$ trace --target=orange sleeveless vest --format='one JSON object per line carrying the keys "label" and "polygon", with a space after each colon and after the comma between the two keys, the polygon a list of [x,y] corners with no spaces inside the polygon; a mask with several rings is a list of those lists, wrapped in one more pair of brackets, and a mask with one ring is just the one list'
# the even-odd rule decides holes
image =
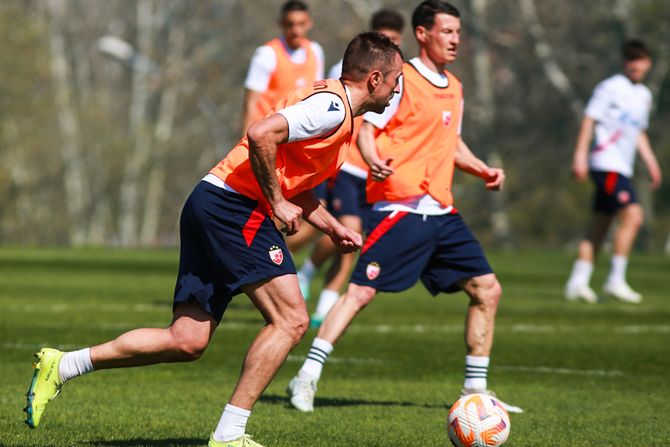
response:
{"label": "orange sleeveless vest", "polygon": [[361,125],[363,121],[363,117],[359,116],[354,119],[354,128],[351,147],[348,152],[346,157],[345,162],[350,164],[361,169],[368,171],[369,167],[365,162],[362,157],[359,150],[356,142],[357,140]]}
{"label": "orange sleeveless vest", "polygon": [[436,86],[418,72],[411,63],[405,62],[403,72],[403,91],[398,110],[375,140],[381,159],[393,158],[394,173],[382,182],[375,182],[367,178],[367,202],[390,201],[400,200],[425,194],[429,194],[444,206],[449,206],[454,202],[451,189],[454,167],[454,160],[459,137],[458,130],[461,120],[463,95],[460,80],[445,70],[449,86],[442,88]]}
{"label": "orange sleeveless vest", "polygon": [[306,52],[306,58],[303,63],[297,64],[292,61],[281,39],[277,38],[264,44],[273,48],[276,59],[276,67],[270,78],[268,89],[260,95],[253,113],[252,123],[265,117],[270,110],[281,100],[287,96],[293,90],[311,85],[316,79],[318,68],[318,61],[316,56],[308,39],[304,39],[301,46]]}
{"label": "orange sleeveless vest", "polygon": [[[293,105],[310,96],[324,92],[333,93],[339,96],[345,105],[345,118],[341,125],[327,135],[311,139],[281,144],[277,147],[276,174],[284,197],[289,198],[314,187],[324,181],[337,171],[343,162],[352,140],[353,118],[351,107],[343,83],[338,80],[323,80],[314,82],[312,86],[294,91],[277,104],[277,110]],[[249,143],[246,135],[229,154],[209,172],[215,175],[240,194],[267,204],[267,200],[263,194],[251,167],[249,159]]]}

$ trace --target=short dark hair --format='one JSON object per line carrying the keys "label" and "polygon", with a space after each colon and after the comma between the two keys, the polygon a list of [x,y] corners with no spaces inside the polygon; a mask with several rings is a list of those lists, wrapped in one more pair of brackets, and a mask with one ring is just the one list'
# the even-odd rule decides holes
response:
{"label": "short dark hair", "polygon": [[631,61],[648,58],[651,60],[652,56],[651,52],[644,42],[638,39],[629,39],[624,42],[621,49],[624,61]]}
{"label": "short dark hair", "polygon": [[370,29],[373,31],[377,31],[383,29],[388,29],[402,33],[404,26],[404,18],[399,12],[389,9],[381,9],[373,14],[370,20]]}
{"label": "short dark hair", "polygon": [[302,11],[309,12],[309,9],[306,3],[298,0],[289,0],[283,4],[280,10],[280,17],[284,17],[288,13],[294,11]]}
{"label": "short dark hair", "polygon": [[356,82],[362,80],[371,70],[380,69],[385,76],[389,71],[388,66],[392,64],[397,53],[402,59],[402,53],[399,47],[387,37],[382,34],[375,32],[364,32],[357,35],[348,45],[344,54],[342,70],[342,78]]}
{"label": "short dark hair", "polygon": [[412,15],[412,25],[414,29],[421,26],[429,30],[433,27],[436,15],[442,13],[455,17],[460,18],[460,13],[456,7],[442,0],[426,0],[417,6]]}

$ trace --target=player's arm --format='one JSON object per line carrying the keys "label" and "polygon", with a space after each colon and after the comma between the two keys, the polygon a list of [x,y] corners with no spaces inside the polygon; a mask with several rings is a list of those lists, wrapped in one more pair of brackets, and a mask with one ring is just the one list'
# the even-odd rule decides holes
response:
{"label": "player's arm", "polygon": [[299,229],[301,209],[284,198],[277,178],[276,167],[277,149],[278,145],[287,141],[289,134],[288,121],[280,114],[274,114],[251,125],[247,133],[249,144],[249,156],[251,167],[263,193],[269,203],[274,214],[286,227],[281,230],[290,235],[295,234]]}
{"label": "player's arm", "polygon": [[589,146],[592,140],[595,120],[589,116],[585,116],[582,121],[578,135],[573,157],[572,170],[574,175],[579,181],[583,181],[587,179],[589,170],[588,161]]}
{"label": "player's arm", "polygon": [[648,170],[651,180],[651,188],[654,190],[660,186],[662,181],[662,174],[660,166],[652,149],[646,132],[640,132],[637,144],[637,149]]}
{"label": "player's arm", "polygon": [[328,235],[339,248],[342,252],[346,253],[354,251],[358,249],[362,246],[362,238],[360,234],[343,226],[337,219],[330,214],[314,194],[312,190],[307,190],[289,199],[303,210],[303,218],[319,230]]}
{"label": "player's arm", "polygon": [[253,112],[259,99],[262,94],[261,92],[253,91],[255,90],[245,89],[245,96],[243,105],[242,122],[242,134],[244,135],[248,131],[249,127],[252,123],[253,116]]}
{"label": "player's arm", "polygon": [[382,181],[394,172],[390,165],[392,158],[384,160],[380,158],[375,142],[375,126],[368,122],[363,121],[357,140],[357,145],[361,154],[363,159],[369,167],[371,178],[375,181]]}
{"label": "player's arm", "polygon": [[504,186],[505,176],[503,169],[490,167],[480,159],[475,156],[463,140],[459,136],[455,158],[455,166],[459,169],[470,174],[481,178],[485,183],[486,188],[490,190],[500,190]]}

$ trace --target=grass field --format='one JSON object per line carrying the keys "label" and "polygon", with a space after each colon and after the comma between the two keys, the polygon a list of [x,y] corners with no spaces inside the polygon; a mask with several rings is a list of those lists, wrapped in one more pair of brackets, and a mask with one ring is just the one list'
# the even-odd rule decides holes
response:
{"label": "grass field", "polygon": [[[193,363],[98,372],[71,381],[50,405],[41,426],[33,432],[23,425],[24,394],[31,376],[32,353],[43,345],[72,349],[99,343],[138,326],[164,326],[169,323],[177,255],[175,251],[42,250],[0,248],[0,344],[2,381],[0,385],[0,446],[204,446],[236,381],[245,350],[262,321],[243,295],[235,298],[203,359]],[[609,300],[597,305],[564,302],[561,292],[572,259],[565,253],[492,254],[491,259],[505,290],[499,313],[489,384],[503,399],[527,409],[525,414],[513,415],[509,446],[670,446],[670,303],[667,291],[670,284],[670,259],[636,254],[628,278],[645,296],[641,305],[627,305]],[[403,294],[382,295],[362,313],[335,350],[321,380],[315,413],[306,415],[290,409],[283,390],[300,365],[315,333],[311,330],[257,404],[247,430],[268,447],[289,446],[329,447],[448,446],[444,425],[448,404],[455,399],[463,381],[462,323],[466,301],[462,294],[432,298],[419,285]],[[603,259],[593,284],[601,286],[606,266]]]}

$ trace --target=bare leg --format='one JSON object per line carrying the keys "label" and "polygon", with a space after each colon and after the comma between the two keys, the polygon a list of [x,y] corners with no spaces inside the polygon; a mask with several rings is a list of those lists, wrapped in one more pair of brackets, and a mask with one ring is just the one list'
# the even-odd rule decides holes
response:
{"label": "bare leg", "polygon": [[295,253],[299,252],[303,247],[313,240],[316,236],[321,234],[318,230],[306,221],[302,219],[299,231],[295,234],[285,239],[290,252]]}
{"label": "bare leg", "polygon": [[488,274],[469,279],[462,284],[463,289],[470,296],[470,302],[466,317],[465,328],[465,341],[468,355],[486,357],[490,356],[494,333],[495,319],[498,304],[502,291],[501,287],[494,274]]}
{"label": "bare leg", "polygon": [[[339,291],[344,287],[350,276],[351,271],[356,260],[357,254],[355,253],[342,254],[336,251],[335,252],[339,258],[339,262],[334,262],[332,270],[331,268],[326,277],[325,289]],[[340,216],[339,220],[344,226],[360,233],[362,230],[362,221],[360,217],[352,215]]]}
{"label": "bare leg", "polygon": [[631,250],[640,228],[644,221],[644,214],[642,208],[639,204],[631,204],[623,208],[620,214],[620,224],[614,236],[614,255],[625,256],[626,258],[630,254]]}
{"label": "bare leg", "polygon": [[343,334],[358,312],[370,303],[376,294],[376,290],[368,286],[362,286],[350,283],[346,294],[341,297],[331,309],[320,328],[316,337],[325,340],[334,345]]}
{"label": "bare leg", "polygon": [[231,397],[229,403],[240,408],[251,410],[263,391],[271,381],[279,368],[285,360],[288,354],[299,342],[308,328],[309,321],[306,307],[300,291],[296,275],[284,275],[244,287],[243,289],[261,313],[267,323],[251,344],[244,361],[240,377]]}
{"label": "bare leg", "polygon": [[594,263],[595,260],[605,238],[608,230],[613,220],[613,216],[601,213],[595,213],[587,239],[581,241],[578,250],[578,259],[589,262]]}
{"label": "bare leg", "polygon": [[212,335],[217,326],[215,319],[203,310],[198,303],[192,302],[178,305],[175,311],[172,324],[167,328],[145,328],[133,330],[125,333],[111,341],[90,348],[91,361],[95,370],[113,368],[130,367],[170,362],[192,361],[200,357],[209,343]]}

